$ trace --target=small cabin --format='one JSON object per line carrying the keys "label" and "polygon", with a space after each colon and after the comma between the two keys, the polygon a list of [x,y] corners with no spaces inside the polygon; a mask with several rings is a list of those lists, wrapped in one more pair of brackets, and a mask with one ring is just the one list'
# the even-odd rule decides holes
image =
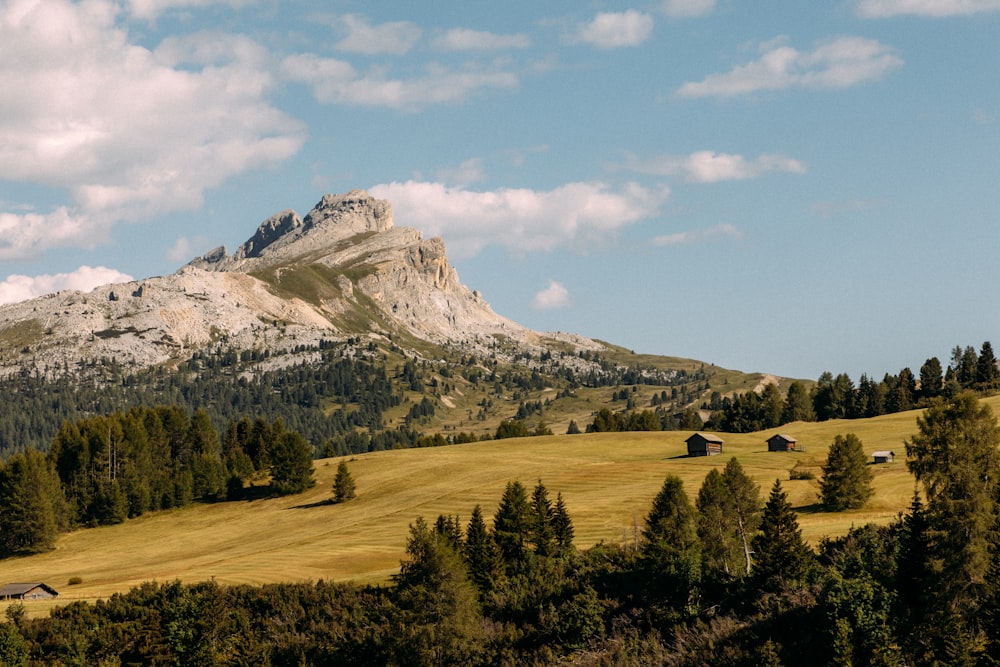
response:
{"label": "small cabin", "polygon": [[706,456],[722,454],[723,448],[723,440],[716,436],[709,434],[697,432],[686,439],[688,456]]}
{"label": "small cabin", "polygon": [[881,450],[873,452],[873,463],[878,464],[888,463],[892,463],[894,459],[894,452],[886,450]]}
{"label": "small cabin", "polygon": [[0,588],[0,600],[35,600],[57,598],[58,592],[44,583],[38,582],[31,583],[12,583]]}
{"label": "small cabin", "polygon": [[796,449],[797,440],[790,436],[783,434],[776,434],[767,439],[768,451],[795,451]]}

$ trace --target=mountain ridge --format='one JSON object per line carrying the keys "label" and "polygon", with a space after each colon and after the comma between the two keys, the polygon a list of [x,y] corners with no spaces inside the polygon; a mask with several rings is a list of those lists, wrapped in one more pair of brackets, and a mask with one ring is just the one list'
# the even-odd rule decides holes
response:
{"label": "mountain ridge", "polygon": [[496,345],[497,336],[521,346],[538,346],[544,336],[578,349],[600,350],[605,346],[581,335],[539,334],[495,313],[479,292],[466,288],[449,262],[441,238],[424,239],[418,230],[394,226],[391,204],[358,189],[340,195],[325,195],[304,218],[289,209],[271,216],[230,256],[222,246],[194,259],[173,274],[98,287],[89,292],[64,291],[0,308],[0,376],[7,376],[27,364],[55,376],[83,360],[112,358],[128,367],[141,368],[181,361],[195,351],[222,344],[244,349],[292,348],[325,339],[360,335],[386,339],[401,335],[435,344],[457,345],[480,352]]}

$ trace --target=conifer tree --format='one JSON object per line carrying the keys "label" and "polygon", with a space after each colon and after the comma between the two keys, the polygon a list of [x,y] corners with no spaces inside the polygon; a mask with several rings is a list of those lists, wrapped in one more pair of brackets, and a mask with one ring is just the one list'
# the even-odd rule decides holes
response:
{"label": "conifer tree", "polygon": [[0,469],[0,554],[43,551],[53,548],[58,533],[66,527],[65,503],[58,477],[52,464],[41,452],[32,449],[13,456]]}
{"label": "conifer tree", "polygon": [[751,541],[760,522],[761,503],[758,486],[744,472],[738,460],[734,457],[727,464],[722,474],[714,469],[707,474],[696,500],[698,512],[698,532],[703,548],[703,563],[706,573],[711,573],[715,576],[742,577],[749,575],[752,564],[752,552]]}
{"label": "conifer tree", "polygon": [[917,420],[918,431],[906,444],[908,467],[923,487],[927,500],[927,517],[932,536],[932,554],[942,568],[939,586],[943,599],[954,605],[965,600],[983,580],[989,565],[990,545],[996,541],[995,522],[1000,475],[1000,428],[989,406],[981,403],[972,392],[963,392],[947,402],[937,399]]}
{"label": "conifer tree", "polygon": [[694,598],[701,575],[701,553],[695,522],[695,512],[683,488],[683,482],[676,475],[668,475],[654,500],[645,522],[640,549],[640,555],[649,578],[649,590],[677,614],[684,614]]}
{"label": "conifer tree", "polygon": [[552,522],[553,508],[546,488],[540,479],[532,492],[530,520],[529,521],[530,540],[533,545],[535,554],[544,557],[552,555],[554,548],[554,539]]}
{"label": "conifer tree", "polygon": [[520,482],[515,480],[507,484],[494,518],[493,535],[507,568],[516,571],[522,567],[526,559],[526,545],[529,528],[531,511],[525,488]]}
{"label": "conifer tree", "polygon": [[821,481],[821,492],[822,504],[827,511],[835,512],[863,507],[874,492],[872,485],[873,474],[867,464],[867,460],[861,440],[852,432],[845,436],[838,434],[830,448],[826,463],[823,468],[823,477]]}
{"label": "conifer tree", "polygon": [[559,491],[553,511],[552,516],[552,530],[557,551],[564,556],[573,550],[574,527],[563,498]]}
{"label": "conifer tree", "polygon": [[472,512],[466,532],[463,548],[463,552],[468,568],[470,578],[482,595],[486,594],[495,589],[503,577],[503,563],[500,553],[493,536],[487,528],[480,505],[476,505]]}
{"label": "conifer tree", "polygon": [[338,465],[333,487],[334,495],[334,502],[339,503],[355,498],[355,493],[356,485],[345,461],[342,460]]}
{"label": "conifer tree", "polygon": [[813,553],[803,540],[796,516],[779,479],[776,479],[767,502],[764,507],[761,525],[761,531],[753,540],[755,559],[754,572],[759,585],[765,588],[780,589],[787,585],[795,586],[805,579],[813,565]]}
{"label": "conifer tree", "polygon": [[286,431],[276,440],[270,453],[271,467],[271,489],[279,495],[285,495],[299,493],[313,486],[315,482],[313,477],[312,448],[297,431]]}

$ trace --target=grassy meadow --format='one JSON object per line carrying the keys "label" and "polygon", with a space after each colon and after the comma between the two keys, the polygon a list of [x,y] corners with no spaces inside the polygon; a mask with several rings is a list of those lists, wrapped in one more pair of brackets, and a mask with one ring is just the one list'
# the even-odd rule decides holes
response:
{"label": "grassy meadow", "polygon": [[[915,482],[906,470],[904,440],[916,431],[916,411],[863,420],[786,424],[779,429],[753,434],[720,434],[725,440],[723,456],[687,458],[684,440],[691,432],[626,433],[565,435],[373,453],[347,459],[359,493],[356,499],[340,505],[329,504],[338,459],[316,460],[316,486],[300,496],[196,506],[144,516],[120,525],[81,530],[61,536],[53,552],[0,561],[0,582],[44,581],[62,593],[60,601],[28,605],[34,614],[71,599],[95,599],[126,590],[144,581],[215,580],[221,583],[261,583],[326,579],[384,583],[399,567],[410,523],[419,515],[431,522],[439,514],[458,514],[464,525],[476,503],[489,515],[494,511],[507,482],[518,478],[529,490],[541,478],[553,498],[561,491],[575,525],[577,546],[584,549],[596,543],[632,541],[667,473],[681,476],[692,501],[706,473],[736,455],[766,497],[775,478],[780,478],[798,512],[804,535],[811,543],[846,532],[853,525],[888,522],[909,506]],[[898,454],[895,463],[874,466],[876,495],[863,510],[826,514],[817,506],[820,470],[835,434],[856,432],[868,453],[886,448]],[[768,453],[765,440],[777,431],[794,436],[806,451]],[[788,479],[791,469],[815,473],[815,479]],[[996,412],[1000,407],[1000,396],[986,400]],[[71,578],[80,578],[81,584],[66,585]]]}

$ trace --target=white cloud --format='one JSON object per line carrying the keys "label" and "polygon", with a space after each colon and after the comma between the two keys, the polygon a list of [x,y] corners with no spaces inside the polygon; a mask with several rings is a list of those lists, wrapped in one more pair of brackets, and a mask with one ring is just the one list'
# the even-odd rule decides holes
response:
{"label": "white cloud", "polygon": [[931,17],[938,17],[968,15],[984,12],[1000,10],[1000,0],[859,0],[857,4],[857,11],[860,16],[868,18],[882,18],[903,15],[913,15]]}
{"label": "white cloud", "polygon": [[435,64],[428,65],[422,77],[409,80],[387,78],[384,70],[376,69],[362,75],[347,62],[306,54],[297,54],[284,59],[281,70],[291,80],[310,85],[315,98],[322,103],[367,106],[379,106],[407,110],[418,110],[429,105],[459,102],[481,90],[495,88],[508,89],[518,86],[518,77],[512,73],[496,69],[485,69],[474,67],[455,69]]}
{"label": "white cloud", "polygon": [[626,166],[629,170],[661,176],[680,176],[689,182],[708,183],[756,178],[771,172],[805,173],[807,169],[805,164],[798,160],[782,155],[763,154],[752,160],[737,154],[718,153],[707,151],[698,151],[686,156],[662,156],[643,161],[636,159],[631,159]]}
{"label": "white cloud", "polygon": [[386,54],[401,55],[410,51],[422,37],[422,30],[416,24],[406,21],[390,22],[372,26],[366,17],[355,14],[340,16],[338,22],[334,24],[334,28],[342,28],[346,35],[334,45],[339,51],[367,54]]}
{"label": "white cloud", "polygon": [[662,7],[664,12],[669,16],[677,18],[703,16],[711,13],[715,6],[715,0],[664,0]]}
{"label": "white cloud", "polygon": [[650,37],[655,22],[651,15],[635,10],[628,10],[620,13],[609,12],[605,13],[600,13],[590,22],[579,26],[574,37],[575,41],[586,43],[605,50],[636,46],[646,41]]}
{"label": "white cloud", "polygon": [[662,247],[667,247],[709,241],[724,238],[742,238],[742,233],[739,229],[729,223],[723,223],[709,228],[658,236],[651,240],[651,244]]}
{"label": "white cloud", "polygon": [[537,310],[547,310],[563,308],[570,306],[571,302],[568,291],[565,286],[554,280],[550,280],[548,286],[544,289],[535,294],[532,304],[532,307]]}
{"label": "white cloud", "polygon": [[457,168],[449,169],[441,169],[437,171],[437,179],[453,187],[466,187],[472,183],[479,182],[485,179],[485,172],[482,158],[470,158],[460,164]]}
{"label": "white cloud", "polygon": [[0,283],[0,304],[9,304],[67,289],[85,291],[89,291],[99,286],[132,281],[132,277],[111,268],[82,266],[72,273],[63,273],[52,275],[43,275],[32,277],[16,274],[8,276],[6,280]]}
{"label": "white cloud", "polygon": [[476,192],[447,186],[441,183],[407,181],[380,185],[370,188],[371,194],[392,202],[396,224],[415,227],[430,235],[440,235],[446,239],[450,253],[456,256],[472,257],[488,245],[497,245],[519,254],[537,251],[551,251],[571,244],[582,246],[605,241],[625,226],[657,215],[661,206],[670,197],[668,188],[653,190],[631,183],[615,192],[603,183],[589,182],[570,183],[548,191],[524,189],[503,189],[491,192]]}
{"label": "white cloud", "polygon": [[0,89],[19,92],[0,98],[0,179],[35,183],[66,191],[71,202],[47,212],[0,212],[0,258],[29,258],[57,245],[95,245],[115,223],[201,206],[204,191],[248,169],[288,159],[304,141],[303,125],[270,105],[264,98],[273,84],[264,64],[265,53],[248,38],[212,34],[166,39],[154,52],[129,42],[127,31],[117,25],[117,5],[103,0],[75,4],[62,0],[16,0],[0,7]]}
{"label": "white cloud", "polygon": [[449,30],[435,39],[432,44],[437,49],[449,51],[478,51],[520,49],[528,48],[531,44],[530,38],[524,34],[510,34],[506,35],[461,28]]}
{"label": "white cloud", "polygon": [[867,38],[844,36],[822,42],[809,52],[801,52],[785,44],[783,38],[761,44],[761,57],[755,61],[735,67],[728,73],[710,75],[700,82],[685,83],[677,92],[682,97],[728,97],[751,94],[759,91],[778,90],[796,87],[803,88],[845,88],[860,84],[879,80],[904,64],[892,48]]}
{"label": "white cloud", "polygon": [[255,0],[129,0],[127,3],[129,14],[136,19],[147,21],[151,21],[155,19],[161,14],[171,9],[180,8],[202,8],[218,4],[227,5],[234,8],[239,8],[251,4]]}

